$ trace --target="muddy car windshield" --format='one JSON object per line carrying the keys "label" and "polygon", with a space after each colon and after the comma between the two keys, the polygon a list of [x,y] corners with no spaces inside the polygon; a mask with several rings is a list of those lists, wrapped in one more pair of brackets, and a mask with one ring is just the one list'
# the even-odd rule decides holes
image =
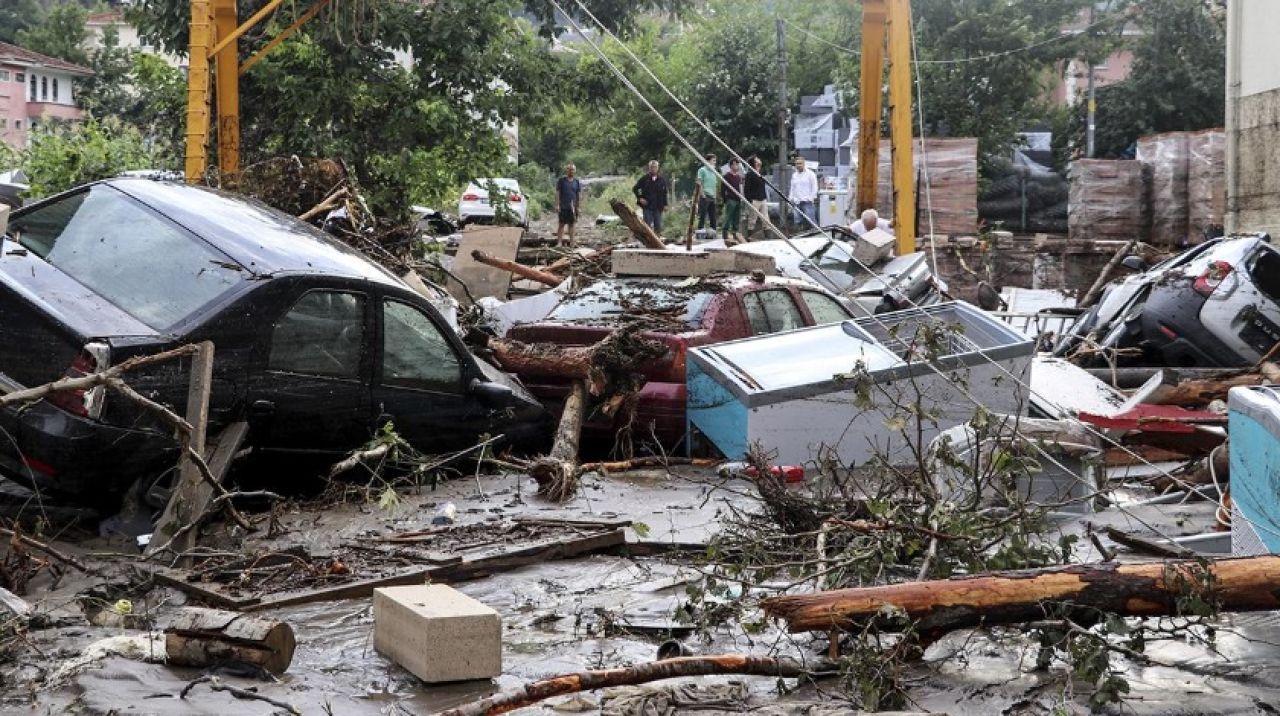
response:
{"label": "muddy car windshield", "polygon": [[150,327],[160,330],[169,328],[244,279],[241,268],[191,234],[114,189],[102,184],[38,207],[12,220],[9,233],[24,247]]}
{"label": "muddy car windshield", "polygon": [[701,282],[690,286],[683,286],[674,281],[668,282],[652,279],[623,281],[601,281],[585,288],[561,302],[548,316],[549,320],[575,323],[606,324],[617,322],[622,316],[644,314],[668,317],[682,322],[688,328],[700,328],[702,315],[714,297],[725,290],[721,285]]}

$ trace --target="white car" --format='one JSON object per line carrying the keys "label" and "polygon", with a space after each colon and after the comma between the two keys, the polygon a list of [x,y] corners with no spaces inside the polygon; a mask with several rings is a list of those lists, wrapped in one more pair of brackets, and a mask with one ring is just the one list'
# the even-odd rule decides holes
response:
{"label": "white car", "polygon": [[515,217],[515,223],[523,227],[527,226],[528,198],[523,194],[517,181],[513,179],[503,178],[482,178],[471,181],[464,191],[458,205],[457,213],[461,224],[474,222],[489,223],[495,219],[495,207],[489,195],[489,187],[492,182],[506,195],[507,205]]}

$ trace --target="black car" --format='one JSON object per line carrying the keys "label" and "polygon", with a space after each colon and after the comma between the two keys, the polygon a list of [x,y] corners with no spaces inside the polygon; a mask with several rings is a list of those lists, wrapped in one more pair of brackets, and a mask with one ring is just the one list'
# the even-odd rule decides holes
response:
{"label": "black car", "polygon": [[[215,344],[210,429],[247,417],[253,453],[333,458],[361,445],[389,420],[401,436],[426,453],[469,447],[485,432],[518,443],[538,440],[547,430],[543,408],[512,378],[476,358],[424,297],[358,252],[303,223],[263,205],[207,189],[141,179],[117,179],[92,184],[25,207],[12,216],[0,250],[0,393],[102,369],[128,358],[207,339]],[[56,393],[38,404],[0,409],[0,473],[52,493],[108,505],[136,478],[170,469],[177,458],[173,437],[127,400],[97,389]],[[182,412],[186,398],[190,361],[177,361],[126,376],[132,387]]]}

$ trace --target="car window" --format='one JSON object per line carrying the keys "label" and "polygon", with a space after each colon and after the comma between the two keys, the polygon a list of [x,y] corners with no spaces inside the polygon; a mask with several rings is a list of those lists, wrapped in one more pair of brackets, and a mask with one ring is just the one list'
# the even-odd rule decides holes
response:
{"label": "car window", "polygon": [[1255,285],[1261,293],[1274,301],[1280,301],[1280,253],[1268,246],[1262,245],[1257,253],[1253,264],[1249,272]]}
{"label": "car window", "polygon": [[838,322],[849,319],[850,315],[838,301],[828,295],[812,291],[802,290],[800,294],[814,320],[816,325],[820,325]]}
{"label": "car window", "polygon": [[190,233],[108,186],[96,186],[33,209],[12,220],[9,233],[23,246],[86,287],[154,329],[164,331],[246,278],[239,266]]}
{"label": "car window", "polygon": [[547,320],[593,325],[609,325],[620,322],[625,316],[642,314],[655,318],[669,318],[682,323],[684,328],[695,329],[702,325],[702,318],[713,298],[726,292],[722,284],[699,281],[692,284],[654,279],[635,279],[629,280],[605,279],[592,284],[566,298],[548,314]]}
{"label": "car window", "polygon": [[327,290],[315,290],[304,294],[274,326],[268,363],[269,370],[342,378],[358,378],[365,332],[364,299],[360,294]]}
{"label": "car window", "polygon": [[780,289],[773,289],[753,292],[746,295],[743,300],[754,335],[758,335],[783,331],[804,327],[803,317],[788,292]]}
{"label": "car window", "polygon": [[401,302],[388,300],[384,302],[383,383],[455,392],[461,391],[461,364],[452,346],[443,333],[426,314],[414,307]]}

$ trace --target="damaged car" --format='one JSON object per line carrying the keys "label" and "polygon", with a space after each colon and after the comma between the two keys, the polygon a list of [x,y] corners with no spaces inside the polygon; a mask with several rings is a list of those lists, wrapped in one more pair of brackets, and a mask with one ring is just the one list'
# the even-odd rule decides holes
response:
{"label": "damaged car", "polygon": [[858,236],[845,226],[831,225],[800,234],[787,240],[761,240],[730,247],[734,250],[773,258],[781,275],[810,281],[846,298],[867,315],[935,304],[945,299],[946,285],[931,271],[925,252],[917,252],[870,262],[858,261],[856,247]]}
{"label": "damaged car", "polygon": [[1234,367],[1254,364],[1280,342],[1280,253],[1266,234],[1224,237],[1208,241],[1146,269],[1136,255],[1126,258],[1123,265],[1138,272],[1108,285],[1099,301],[1079,318],[1055,346],[1054,353],[1060,356],[1087,356],[1076,361],[1106,366],[1108,352],[1113,352],[1119,364],[1164,365],[1176,367]]}
{"label": "damaged car", "polygon": [[[686,356],[689,348],[846,320],[854,313],[834,295],[804,280],[758,275],[716,275],[688,278],[629,276],[603,278],[564,298],[543,321],[513,326],[505,338],[525,344],[561,346],[593,346],[624,326],[645,322],[637,337],[661,343],[666,348],[662,355],[637,366],[645,379],[636,396],[634,416],[610,417],[596,411],[586,422],[583,431],[608,440],[627,422],[640,440],[654,437],[665,446],[679,445],[686,432]],[[533,370],[518,374],[532,393],[550,404],[561,403],[570,390],[572,377]]]}
{"label": "damaged car", "polygon": [[[514,379],[474,357],[428,299],[355,250],[293,218],[258,203],[208,189],[141,179],[115,179],[88,185],[30,205],[13,214],[0,247],[0,394],[102,370],[126,360],[192,342],[213,341],[215,352],[209,414],[210,434],[233,421],[246,420],[254,456],[284,456],[292,479],[305,476],[299,467],[308,456],[322,465],[365,443],[386,423],[422,452],[442,452],[471,446],[481,434],[504,435],[507,442],[537,440],[546,435],[545,410]],[[98,388],[57,392],[37,403],[0,409],[0,474],[52,494],[109,506],[135,479],[172,469],[177,456],[175,439],[129,400]],[[181,412],[187,399],[189,359],[126,374],[132,388]]]}

